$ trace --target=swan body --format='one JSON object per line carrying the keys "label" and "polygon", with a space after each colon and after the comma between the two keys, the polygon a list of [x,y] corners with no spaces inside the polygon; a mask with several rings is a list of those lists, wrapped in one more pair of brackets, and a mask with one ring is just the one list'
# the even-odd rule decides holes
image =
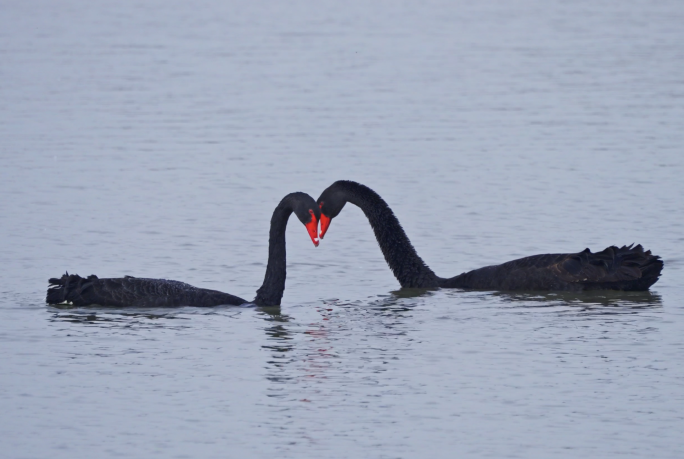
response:
{"label": "swan body", "polygon": [[94,275],[84,278],[80,276],[67,273],[60,278],[49,279],[50,287],[47,294],[47,304],[58,304],[66,302],[79,306],[94,305],[125,307],[156,307],[197,306],[240,305],[249,302],[239,297],[218,291],[199,288],[179,281],[160,279],[139,278],[128,276],[121,278],[106,278],[100,279]]}
{"label": "swan body", "polygon": [[321,209],[321,239],[325,235],[332,219],[338,215],[347,202],[357,205],[367,217],[387,263],[402,287],[411,288],[432,288],[436,287],[484,290],[557,290],[576,291],[609,289],[614,290],[646,290],[658,280],[663,267],[663,260],[643,249],[641,245],[617,247],[612,246],[594,254],[588,249],[578,253],[560,254],[544,254],[522,258],[498,265],[484,267],[449,278],[441,278],[431,270],[417,253],[390,207],[378,194],[364,185],[350,181],[337,181],[325,190],[317,201]]}
{"label": "swan body", "polygon": [[650,251],[644,251],[641,245],[635,246],[609,247],[600,252],[592,253],[589,249],[573,254],[548,254],[526,257],[498,265],[490,266],[467,272],[449,279],[439,279],[438,285],[442,287],[484,290],[556,290],[575,291],[598,290],[646,290],[658,280],[663,264],[659,257],[651,255]]}
{"label": "swan body", "polygon": [[[93,274],[86,278],[68,273],[59,278],[50,278],[46,300],[48,304],[70,303],[79,306],[96,305],[122,307],[167,307],[188,306],[209,307],[221,305],[240,305],[250,302],[237,296],[213,290],[198,288],[182,282],[172,280],[141,278],[126,276],[122,278],[99,278]],[[263,284],[258,290],[253,303],[260,306],[274,306],[279,305],[285,289],[286,269],[285,233],[288,220],[293,211],[305,226],[314,244],[318,246],[318,221],[320,217],[320,210],[313,198],[305,193],[291,193],[283,198],[274,211],[271,221],[268,262]]]}

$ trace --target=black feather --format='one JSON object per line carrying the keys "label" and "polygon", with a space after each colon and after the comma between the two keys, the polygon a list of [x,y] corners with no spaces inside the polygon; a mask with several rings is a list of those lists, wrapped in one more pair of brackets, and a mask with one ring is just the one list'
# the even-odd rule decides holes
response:
{"label": "black feather", "polygon": [[588,248],[578,253],[564,254],[545,254],[522,258],[498,265],[485,267],[461,274],[452,278],[442,278],[437,276],[418,255],[396,217],[385,201],[374,191],[359,183],[339,180],[326,189],[318,199],[323,215],[331,219],[338,215],[348,201],[361,208],[368,219],[387,263],[402,287],[413,288],[439,287],[490,290],[560,290],[575,291],[605,289],[620,290],[646,290],[658,280],[663,267],[663,261],[649,251],[644,251],[641,245],[617,247],[612,246],[593,254]]}
{"label": "black feather", "polygon": [[218,291],[198,288],[182,282],[162,279],[149,279],[127,276],[123,278],[110,278],[100,279],[94,275],[83,278],[77,275],[71,275],[67,273],[59,279],[53,278],[49,280],[49,286],[46,300],[48,304],[70,303],[78,306],[95,305],[124,307],[128,306],[141,307],[199,306],[206,307],[221,305],[239,305],[248,302],[239,297]]}
{"label": "black feather", "polygon": [[[79,306],[96,305],[122,307],[162,307],[191,306],[208,307],[222,305],[241,305],[249,302],[239,297],[218,291],[200,288],[181,282],[171,280],[139,278],[128,276],[121,278],[105,278],[101,279],[94,275],[85,278],[67,273],[60,278],[50,278],[46,298],[48,304],[70,303]],[[261,306],[279,306],[285,288],[286,268],[285,236],[286,226],[290,215],[294,212],[302,223],[310,222],[314,216],[317,222],[320,217],[320,211],[315,201],[307,194],[298,192],[289,194],[283,198],[274,211],[272,216],[269,243],[269,257],[263,284],[258,290],[254,303]]]}

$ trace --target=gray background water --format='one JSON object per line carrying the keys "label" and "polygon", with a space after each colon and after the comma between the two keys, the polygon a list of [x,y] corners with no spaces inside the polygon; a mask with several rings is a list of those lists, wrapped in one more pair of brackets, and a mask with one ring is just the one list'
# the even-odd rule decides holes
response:
{"label": "gray background water", "polygon": [[[371,458],[458,457],[652,457],[683,457],[684,377],[684,239],[682,224],[684,117],[684,4],[680,1],[361,2],[55,1],[0,2],[0,442],[4,458],[136,457],[367,457]],[[43,304],[47,279],[68,270],[84,275],[166,277],[251,298],[264,277],[269,216],[282,195],[299,189],[315,197],[336,179],[355,179],[375,189],[390,203],[423,259],[442,276],[535,253],[598,250],[612,244],[640,243],[665,258],[665,272],[650,294],[546,295],[449,291],[399,292],[361,212],[350,204],[336,220],[318,249],[295,219],[288,229],[288,280],[281,311],[242,308],[156,310],[56,309]]]}

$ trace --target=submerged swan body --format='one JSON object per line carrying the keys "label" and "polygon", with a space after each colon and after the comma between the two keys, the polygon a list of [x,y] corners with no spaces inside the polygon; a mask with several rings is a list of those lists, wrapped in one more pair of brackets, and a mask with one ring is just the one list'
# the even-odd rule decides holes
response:
{"label": "submerged swan body", "polygon": [[[50,304],[70,303],[79,306],[95,305],[125,307],[162,307],[191,306],[208,307],[222,305],[240,305],[250,302],[239,297],[218,291],[199,288],[182,282],[172,280],[139,278],[128,276],[121,278],[105,278],[101,279],[94,275],[85,278],[67,273],[60,278],[50,278],[46,301]],[[317,233],[320,210],[312,197],[305,193],[291,193],[283,198],[274,211],[271,220],[268,262],[263,284],[258,290],[253,303],[260,306],[279,306],[285,288],[286,268],[285,231],[289,217],[294,212],[306,228],[314,244],[318,245]]]}
{"label": "submerged swan body", "polygon": [[418,255],[393,212],[384,200],[370,188],[352,181],[339,181],[334,183],[323,192],[317,201],[321,209],[321,238],[325,235],[332,219],[338,215],[347,202],[357,205],[367,217],[387,263],[402,287],[419,288],[441,287],[486,290],[555,290],[576,291],[609,289],[614,290],[646,290],[658,280],[664,264],[660,258],[643,249],[641,245],[617,247],[612,246],[594,254],[588,249],[577,253],[536,255],[466,272],[451,278],[441,278],[434,273]]}

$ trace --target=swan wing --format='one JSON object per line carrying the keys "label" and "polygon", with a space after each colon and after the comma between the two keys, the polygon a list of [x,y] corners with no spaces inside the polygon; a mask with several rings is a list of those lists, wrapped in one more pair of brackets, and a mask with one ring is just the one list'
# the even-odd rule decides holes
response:
{"label": "swan wing", "polygon": [[660,257],[652,255],[650,251],[645,251],[641,245],[634,246],[630,245],[621,247],[611,246],[600,252],[593,253],[588,249],[575,254],[568,254],[550,268],[562,279],[567,282],[584,284],[586,288],[615,288],[631,290],[630,285],[636,287],[645,284],[651,285],[657,281],[663,268],[663,263]]}
{"label": "swan wing", "polygon": [[514,260],[500,265],[489,266],[471,271],[442,281],[440,286],[462,288],[489,290],[564,290],[577,291],[599,289],[632,290],[646,290],[658,280],[663,267],[663,260],[638,246],[609,247],[600,252],[593,253],[588,249],[578,253],[568,254],[549,254],[537,255]]}

